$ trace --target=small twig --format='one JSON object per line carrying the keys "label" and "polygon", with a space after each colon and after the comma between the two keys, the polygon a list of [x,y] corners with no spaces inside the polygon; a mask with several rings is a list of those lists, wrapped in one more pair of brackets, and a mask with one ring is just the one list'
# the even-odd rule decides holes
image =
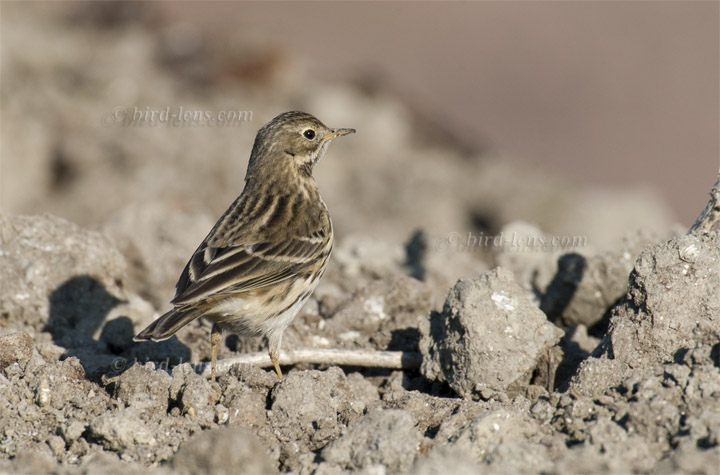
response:
{"label": "small twig", "polygon": [[710,198],[707,204],[703,210],[690,228],[687,234],[697,234],[710,231],[720,220],[720,172],[710,193]]}
{"label": "small twig", "polygon": [[[414,369],[419,368],[422,361],[422,355],[416,352],[352,350],[308,348],[289,351],[281,351],[279,357],[279,364],[283,366],[290,366],[303,363],[310,364],[319,364],[335,366],[351,366],[392,369]],[[217,374],[227,372],[232,365],[252,365],[260,367],[271,367],[272,364],[267,352],[246,354],[236,357],[219,360],[217,364]],[[202,376],[210,377],[210,364],[206,363],[199,368]]]}

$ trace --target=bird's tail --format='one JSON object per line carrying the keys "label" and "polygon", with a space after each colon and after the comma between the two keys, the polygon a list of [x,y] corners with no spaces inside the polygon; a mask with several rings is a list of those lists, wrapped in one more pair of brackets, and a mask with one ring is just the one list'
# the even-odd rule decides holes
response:
{"label": "bird's tail", "polygon": [[200,316],[200,313],[195,311],[179,311],[175,309],[166,313],[154,321],[146,328],[132,339],[137,342],[150,340],[155,341],[162,341],[168,339],[183,327]]}

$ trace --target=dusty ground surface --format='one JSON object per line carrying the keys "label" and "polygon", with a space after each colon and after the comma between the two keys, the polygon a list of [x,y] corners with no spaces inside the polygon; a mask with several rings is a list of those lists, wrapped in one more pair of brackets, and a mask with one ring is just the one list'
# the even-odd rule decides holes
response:
{"label": "dusty ground surface", "polygon": [[[665,205],[640,192],[577,189],[534,170],[518,169],[497,155],[462,150],[382,90],[318,82],[291,61],[252,38],[199,38],[183,28],[117,10],[49,11],[4,7],[3,54],[3,212],[0,216],[0,472],[114,473],[119,472],[307,473],[330,474],[353,469],[367,473],[605,473],[648,472],[717,473],[720,458],[720,237],[716,232],[689,237],[667,220]],[[214,383],[196,373],[209,356],[209,325],[199,321],[164,343],[132,343],[132,336],[165,309],[184,261],[240,188],[253,133],[277,112],[296,108],[311,111],[331,125],[358,128],[358,135],[334,145],[317,169],[317,178],[334,219],[338,238],[331,266],[314,295],[285,334],[284,348],[314,347],[421,352],[422,368],[404,371],[304,365],[288,369],[282,382],[271,371],[249,366],[234,366]],[[174,127],[102,122],[116,108],[182,106],[205,110],[252,109],[255,118],[237,127]],[[264,349],[262,341],[227,336],[220,357]],[[565,246],[549,244],[554,236],[571,238]]]}

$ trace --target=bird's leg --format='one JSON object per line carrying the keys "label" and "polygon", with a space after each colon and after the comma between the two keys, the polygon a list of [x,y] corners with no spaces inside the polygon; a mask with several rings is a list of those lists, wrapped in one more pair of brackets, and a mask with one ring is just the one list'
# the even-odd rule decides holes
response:
{"label": "bird's leg", "polygon": [[222,331],[217,324],[213,323],[210,340],[211,340],[211,382],[215,382],[217,359],[218,348],[221,338]]}
{"label": "bird's leg", "polygon": [[546,352],[547,366],[547,388],[550,394],[554,389],[554,383],[556,370],[556,366],[554,364],[554,356],[551,350],[551,348],[547,348]]}
{"label": "bird's leg", "polygon": [[269,356],[279,379],[282,379],[283,377],[280,367],[278,363],[277,355],[277,351],[273,351],[273,349],[269,350]]}
{"label": "bird's leg", "polygon": [[280,349],[284,327],[278,331],[274,331],[267,335],[268,353],[274,368],[277,374],[279,379],[282,380],[283,376],[278,362],[278,357]]}

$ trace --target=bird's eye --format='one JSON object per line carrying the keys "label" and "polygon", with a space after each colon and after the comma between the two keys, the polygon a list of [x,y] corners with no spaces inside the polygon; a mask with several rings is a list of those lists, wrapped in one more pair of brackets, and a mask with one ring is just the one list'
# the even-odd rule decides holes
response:
{"label": "bird's eye", "polygon": [[309,129],[305,131],[304,130],[303,136],[308,139],[310,140],[314,139],[316,135],[314,130],[310,129]]}

